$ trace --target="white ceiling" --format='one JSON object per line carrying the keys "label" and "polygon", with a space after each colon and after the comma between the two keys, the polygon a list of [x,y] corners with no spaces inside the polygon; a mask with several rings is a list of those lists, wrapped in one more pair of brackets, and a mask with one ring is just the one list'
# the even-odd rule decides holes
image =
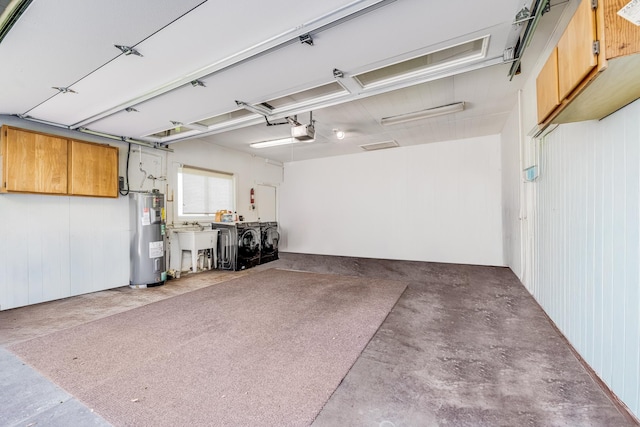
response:
{"label": "white ceiling", "polygon": [[[523,60],[523,73],[509,80],[509,66],[502,61],[504,48],[511,46],[523,27],[512,24],[518,11],[533,0],[450,0],[442,3],[419,0],[359,0],[289,1],[152,0],[93,2],[82,0],[33,1],[0,44],[0,114],[14,114],[75,129],[79,128],[161,144],[190,144],[186,136],[281,161],[299,160],[360,152],[359,144],[395,139],[402,146],[499,133],[516,101],[517,93],[550,34],[566,2],[560,4],[543,16]],[[297,114],[299,122],[308,123],[311,108],[316,128],[316,142],[253,150],[249,143],[290,136],[290,125],[267,126],[264,117],[252,113],[242,125],[201,128],[162,139],[150,135],[173,128],[172,120],[186,125],[237,110],[236,100],[256,104],[336,81],[347,90],[337,99],[281,109],[268,118],[272,122],[282,122],[283,117]],[[490,36],[485,55],[465,64],[370,88],[363,88],[352,77],[357,74],[486,36]],[[465,112],[386,127],[379,125],[382,118],[462,101],[466,103]],[[143,56],[124,55],[115,44],[133,47]],[[346,130],[347,138],[338,142],[332,129]],[[314,45],[299,42],[299,35],[310,34]],[[76,93],[61,93],[52,87],[67,87]],[[344,77],[334,77],[334,68],[344,72]],[[190,82],[197,79],[206,86],[193,86]],[[126,107],[136,108],[137,112],[125,112]]]}

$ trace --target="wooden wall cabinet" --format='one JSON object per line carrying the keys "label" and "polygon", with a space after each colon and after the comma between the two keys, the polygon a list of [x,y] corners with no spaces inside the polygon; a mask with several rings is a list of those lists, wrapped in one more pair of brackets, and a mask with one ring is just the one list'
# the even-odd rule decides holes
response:
{"label": "wooden wall cabinet", "polygon": [[[627,4],[629,0],[582,0],[556,47],[545,64],[536,81],[538,108],[538,123],[543,128],[552,123],[565,123],[603,118],[639,98],[640,94],[640,28],[618,15],[617,12]],[[558,98],[554,98],[556,91]]]}
{"label": "wooden wall cabinet", "polygon": [[68,191],[69,195],[112,197],[118,197],[118,151],[117,147],[78,141],[76,140],[69,140],[69,160],[68,164],[69,186]]}
{"label": "wooden wall cabinet", "polygon": [[546,119],[560,104],[558,70],[558,50],[556,46],[553,50],[542,69],[536,80],[537,94],[537,109],[539,121]]}
{"label": "wooden wall cabinet", "polygon": [[560,99],[566,99],[571,93],[598,64],[598,57],[593,47],[593,42],[597,40],[596,25],[596,13],[592,6],[591,0],[582,0],[557,45],[558,65],[558,86]]}
{"label": "wooden wall cabinet", "polygon": [[7,193],[30,193],[106,197],[118,197],[118,147],[79,141],[3,125],[0,137],[1,174],[2,180],[0,192]]}
{"label": "wooden wall cabinet", "polygon": [[19,192],[61,194],[67,194],[67,139],[59,137],[3,126],[1,143],[2,165],[2,185],[0,191],[5,192]]}

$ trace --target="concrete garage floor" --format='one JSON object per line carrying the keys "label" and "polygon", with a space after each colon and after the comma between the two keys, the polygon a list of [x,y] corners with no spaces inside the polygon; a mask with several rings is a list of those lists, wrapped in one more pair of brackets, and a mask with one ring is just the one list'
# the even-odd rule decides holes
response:
{"label": "concrete garage floor", "polygon": [[[208,272],[184,276],[161,287],[137,290],[125,287],[17,309],[0,312],[0,342],[2,346],[59,330],[233,278],[270,268],[281,268],[326,273],[385,278],[407,281],[408,288],[315,421],[314,426],[631,426],[637,425],[629,415],[618,407],[575,357],[569,346],[510,270],[503,268],[291,254],[283,253],[280,260],[242,272]],[[103,419],[23,363],[4,348],[0,348],[0,426],[109,425]]]}

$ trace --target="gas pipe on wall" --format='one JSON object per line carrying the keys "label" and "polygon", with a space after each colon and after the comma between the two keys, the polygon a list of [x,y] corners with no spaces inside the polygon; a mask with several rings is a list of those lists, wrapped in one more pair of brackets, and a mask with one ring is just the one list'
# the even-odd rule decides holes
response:
{"label": "gas pipe on wall", "polygon": [[251,210],[255,210],[255,193],[254,188],[251,188],[250,191],[250,198]]}

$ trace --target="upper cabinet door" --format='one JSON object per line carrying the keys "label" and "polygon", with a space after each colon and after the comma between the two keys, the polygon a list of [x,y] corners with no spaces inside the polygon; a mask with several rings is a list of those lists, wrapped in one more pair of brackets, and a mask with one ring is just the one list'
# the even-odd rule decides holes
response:
{"label": "upper cabinet door", "polygon": [[557,45],[559,88],[559,98],[563,99],[567,97],[597,64],[597,57],[593,52],[593,44],[596,39],[596,17],[595,12],[591,7],[591,0],[582,0],[577,10]]}
{"label": "upper cabinet door", "polygon": [[105,197],[118,197],[118,151],[117,147],[70,140],[69,168],[69,194],[72,195]]}
{"label": "upper cabinet door", "polygon": [[553,111],[560,103],[558,83],[558,51],[555,47],[547,60],[536,80],[538,123],[542,123]]}
{"label": "upper cabinet door", "polygon": [[67,139],[4,126],[2,142],[3,165],[2,192],[20,192],[62,194],[67,194]]}

